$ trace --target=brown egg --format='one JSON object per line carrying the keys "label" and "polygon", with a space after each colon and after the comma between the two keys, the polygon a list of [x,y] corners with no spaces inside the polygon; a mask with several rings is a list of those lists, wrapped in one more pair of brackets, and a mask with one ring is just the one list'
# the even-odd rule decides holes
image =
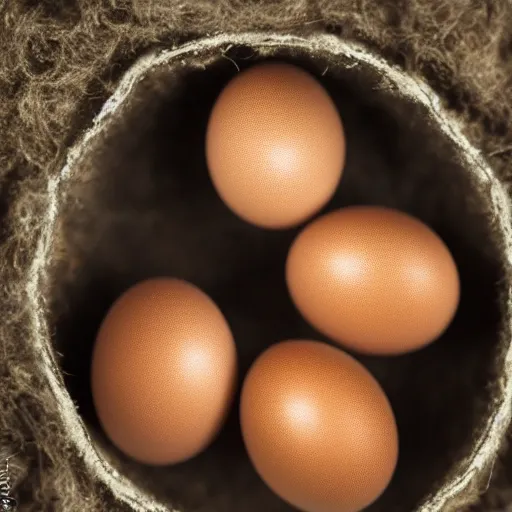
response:
{"label": "brown egg", "polygon": [[300,68],[287,64],[274,62],[257,65],[242,72],[229,82],[216,101],[209,120],[206,138],[206,156],[211,179],[219,195],[229,208],[245,220],[261,227],[279,229],[297,225],[321,209],[333,195],[341,178],[345,157],[345,142],[342,124],[335,105],[326,91],[314,77]]}
{"label": "brown egg", "polygon": [[230,329],[222,313],[209,297],[192,284],[176,279],[161,278],[147,280],[131,288],[114,303],[103,322],[97,336],[92,363],[92,389],[95,407],[104,430],[113,443],[127,455],[140,462],[155,465],[162,465],[181,462],[194,456],[206,447],[214,438],[222,425],[234,394],[236,371],[236,350]]}
{"label": "brown egg", "polygon": [[243,385],[240,410],[242,431],[247,450],[257,472],[270,488],[285,501],[306,512],[357,512],[374,502],[388,486],[396,466],[398,454],[398,435],[394,415],[388,400],[379,384],[363,366],[349,355],[324,343],[302,340],[292,340],[273,345],[258,358],[250,370]]}
{"label": "brown egg", "polygon": [[363,353],[376,354],[399,354],[417,350],[439,337],[452,321],[459,303],[460,288],[458,270],[451,254],[441,238],[422,222],[402,212],[380,207],[350,207],[326,214],[308,225],[298,236],[291,247],[286,264],[286,278],[292,299],[303,316],[318,330],[344,346]]}

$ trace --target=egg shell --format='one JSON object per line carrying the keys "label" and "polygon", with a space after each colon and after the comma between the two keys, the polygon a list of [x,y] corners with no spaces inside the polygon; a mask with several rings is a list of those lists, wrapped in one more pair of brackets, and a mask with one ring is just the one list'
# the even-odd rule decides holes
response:
{"label": "egg shell", "polygon": [[286,264],[286,278],[291,298],[306,320],[322,333],[346,347],[358,352],[379,355],[400,354],[417,350],[437,339],[451,323],[459,304],[460,292],[459,276],[456,264],[449,250],[441,238],[425,224],[410,215],[393,209],[371,206],[355,206],[334,211],[318,218],[301,231],[291,246]]}
{"label": "egg shell", "polygon": [[258,473],[270,488],[285,501],[305,512],[358,512],[376,500],[389,484],[396,466],[398,455],[398,432],[392,408],[380,385],[362,365],[346,353],[325,343],[307,340],[289,340],[271,346],[256,360],[245,379],[242,391],[240,415],[243,437],[249,455]]}
{"label": "egg shell", "polygon": [[205,293],[190,283],[178,279],[158,278],[144,281],[131,288],[112,305],[99,330],[93,353],[91,376],[93,399],[100,422],[111,441],[128,456],[142,463],[160,465],[182,462],[202,451],[215,437],[223,423],[234,395],[237,366],[235,345],[231,331],[221,311]]}
{"label": "egg shell", "polygon": [[345,141],[342,123],[334,102],[320,83],[310,74],[299,67],[284,63],[273,62],[256,65],[242,72],[229,82],[218,98],[211,112],[206,135],[206,155],[209,172],[214,186],[221,198],[232,211],[245,220],[261,227],[276,229],[291,227],[302,222],[322,208],[333,195],[340,181],[345,160]]}

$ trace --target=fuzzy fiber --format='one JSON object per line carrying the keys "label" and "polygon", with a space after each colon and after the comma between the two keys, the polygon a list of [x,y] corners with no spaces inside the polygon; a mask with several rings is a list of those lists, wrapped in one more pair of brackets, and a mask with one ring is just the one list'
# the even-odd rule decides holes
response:
{"label": "fuzzy fiber", "polygon": [[[512,6],[507,0],[490,2],[419,0],[409,2],[354,0],[179,1],[53,0],[0,0],[0,178],[2,226],[0,267],[2,324],[1,338],[3,358],[0,369],[2,450],[15,454],[10,463],[16,493],[23,511],[128,510],[112,501],[109,491],[85,472],[78,453],[68,440],[50,390],[36,368],[32,351],[25,341],[31,339],[25,291],[20,285],[31,271],[30,266],[42,226],[37,212],[45,209],[45,186],[64,164],[67,148],[77,140],[114,89],[121,75],[137,57],[151,48],[170,47],[207,34],[253,30],[269,30],[306,35],[320,30],[365,44],[409,72],[423,77],[465,123],[467,137],[481,150],[503,183],[512,184]],[[506,443],[502,455],[496,463],[489,489],[474,511],[504,511],[512,502],[512,456],[507,456]],[[111,262],[112,266],[125,263],[122,258]],[[127,473],[138,471],[127,464]]]}

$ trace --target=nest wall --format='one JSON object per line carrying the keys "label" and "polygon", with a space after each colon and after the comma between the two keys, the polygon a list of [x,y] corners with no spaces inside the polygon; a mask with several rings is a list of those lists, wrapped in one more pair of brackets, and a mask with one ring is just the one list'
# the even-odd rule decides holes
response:
{"label": "nest wall", "polygon": [[[329,33],[361,44],[413,76],[418,76],[432,86],[471,143],[478,148],[505,189],[510,181],[510,159],[512,155],[512,134],[509,121],[512,96],[512,30],[512,8],[506,1],[475,5],[467,2],[334,2],[192,2],[69,2],[20,2],[1,2],[0,50],[5,59],[0,65],[0,128],[3,142],[0,152],[2,207],[2,340],[5,355],[1,373],[2,395],[1,429],[5,453],[16,452],[10,464],[23,510],[127,510],[112,499],[111,489],[84,469],[82,456],[65,427],[53,392],[42,372],[37,371],[37,354],[33,351],[34,319],[29,293],[54,290],[54,282],[36,280],[34,274],[44,255],[39,249],[49,235],[48,212],[54,205],[49,203],[68,155],[69,147],[80,142],[85,131],[115,89],[120,78],[139,56],[154,48],[172,48],[202,36],[255,30],[309,37],[318,32]],[[510,499],[509,481],[512,467],[507,466],[506,441],[495,465],[490,486],[479,506],[481,510],[502,509]],[[53,260],[71,262],[65,244],[51,248]],[[73,276],[72,265],[59,270],[62,281]],[[54,362],[56,374],[60,365],[57,345]],[[50,309],[56,304],[42,304]]]}

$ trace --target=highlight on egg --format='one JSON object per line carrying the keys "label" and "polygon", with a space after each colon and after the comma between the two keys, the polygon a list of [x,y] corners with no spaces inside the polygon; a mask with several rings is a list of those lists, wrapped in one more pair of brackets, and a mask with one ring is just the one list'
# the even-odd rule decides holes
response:
{"label": "highlight on egg", "polygon": [[91,371],[92,394],[99,421],[110,440],[126,455],[140,462],[153,465],[164,465],[182,462],[195,456],[211,443],[223,425],[234,396],[237,370],[236,348],[229,325],[217,305],[202,291],[191,283],[174,278],[155,278],[136,284],[115,301],[101,324],[94,348]]}
{"label": "highlight on egg", "polygon": [[420,349],[439,338],[451,323],[458,308],[460,293],[459,273],[453,257],[443,240],[423,222],[403,212],[387,208],[374,206],[354,206],[333,211],[314,220],[301,231],[290,248],[286,263],[286,280],[291,298],[304,318],[318,330],[343,346],[362,353],[381,355],[402,354]]}
{"label": "highlight on egg", "polygon": [[206,137],[206,159],[211,180],[220,197],[231,210],[246,221],[261,227],[273,229],[288,228],[299,224],[320,210],[332,197],[340,181],[345,161],[345,140],[343,126],[335,104],[323,86],[308,72],[289,63],[268,62],[256,65],[236,75],[221,92],[214,105],[208,123]]}
{"label": "highlight on egg", "polygon": [[250,369],[243,384],[240,406],[240,418],[243,437],[248,454],[259,476],[283,500],[305,512],[359,512],[379,498],[389,485],[397,464],[399,447],[397,427],[393,411],[384,391],[372,375],[355,359],[341,350],[325,343],[308,340],[288,340],[273,345],[259,356]]}

